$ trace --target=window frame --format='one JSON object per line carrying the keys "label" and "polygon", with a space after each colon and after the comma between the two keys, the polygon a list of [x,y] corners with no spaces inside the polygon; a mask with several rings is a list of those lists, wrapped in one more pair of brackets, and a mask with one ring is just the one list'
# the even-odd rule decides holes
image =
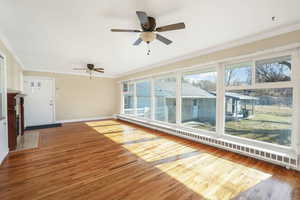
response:
{"label": "window frame", "polygon": [[[143,79],[140,79],[134,82],[134,116],[137,118],[144,120],[152,120],[153,107],[152,103],[153,105],[153,99],[152,101],[153,95],[152,78],[147,78]],[[138,83],[147,82],[147,80],[150,84],[150,97],[149,95],[150,99],[150,118],[145,117],[141,117],[137,115],[137,89],[136,84]]]}
{"label": "window frame", "polygon": [[[211,135],[216,135],[218,130],[217,129],[217,106],[218,108],[217,102],[218,96],[217,92],[218,84],[218,76],[219,76],[217,68],[219,68],[215,65],[208,65],[199,69],[196,69],[184,71],[180,73],[180,97],[179,95],[180,103],[180,121],[177,123],[179,127],[185,130],[189,130],[194,132],[197,133],[203,133]],[[183,124],[181,119],[182,115],[182,95],[181,97],[182,89],[182,79],[185,75],[190,74],[198,74],[205,73],[207,72],[216,72],[216,120],[215,131],[211,131],[203,129],[199,129],[191,127],[186,126]]]}
{"label": "window frame", "polygon": [[[291,146],[286,146],[249,139],[225,134],[225,117],[224,113],[225,109],[225,90],[229,88],[233,90],[252,89],[288,88],[293,88],[293,108],[300,107],[300,43],[293,44],[257,52],[240,56],[232,57],[227,58],[208,63],[200,64],[189,67],[185,67],[147,76],[120,81],[122,83],[127,81],[131,81],[134,83],[140,80],[151,79],[151,90],[152,104],[151,111],[152,115],[151,119],[140,118],[136,116],[128,116],[137,119],[146,120],[152,123],[161,124],[180,129],[192,131],[197,134],[213,137],[239,143],[243,145],[255,146],[259,148],[288,154],[300,152],[300,123],[296,123],[300,121],[300,111],[293,109],[292,129],[291,142]],[[195,129],[195,130],[181,126],[181,78],[183,74],[190,72],[204,71],[206,68],[216,67],[217,77],[216,102],[216,132],[210,132],[208,133],[204,130]],[[154,95],[153,86],[155,78],[159,78],[172,76],[172,74],[176,76],[177,87],[176,96],[176,124],[154,120],[154,111],[153,107],[154,99]],[[256,83],[256,77],[255,61],[260,60],[273,58],[290,55],[292,60],[291,81],[278,82]],[[250,60],[252,63],[252,84],[249,86],[230,86],[226,87],[224,83],[225,79],[225,65],[244,62]]]}
{"label": "window frame", "polygon": [[124,84],[127,84],[128,85],[128,89],[129,89],[129,85],[132,84],[133,86],[133,94],[132,92],[134,104],[133,109],[133,113],[135,113],[135,102],[136,104],[135,95],[135,83],[130,81],[125,81],[124,83],[123,81],[120,87],[121,91],[121,109],[120,109],[122,114],[132,116],[134,116],[134,114],[125,114],[125,107],[124,109],[125,103],[125,94],[130,91],[124,92]]}
{"label": "window frame", "polygon": [[[167,125],[177,125],[177,117],[178,107],[177,103],[178,89],[177,90],[178,84],[178,78],[176,73],[166,74],[168,75],[157,76],[152,78],[152,89],[151,87],[152,95],[152,116],[151,120],[152,120],[159,123]],[[155,96],[156,98],[155,91],[155,81],[161,79],[165,79],[167,78],[175,78],[176,80],[176,85],[175,98],[176,108],[175,106],[176,119],[175,123],[171,123],[163,121],[157,120],[155,118],[156,111],[155,110],[156,103]]]}
{"label": "window frame", "polygon": [[[226,86],[224,81],[224,87],[222,91],[221,90],[222,99],[225,103],[225,91],[240,90],[251,90],[266,89],[289,88],[293,88],[293,103],[292,108],[299,107],[299,102],[296,102],[299,95],[295,93],[296,89],[300,87],[295,80],[295,76],[297,75],[297,70],[299,75],[299,70],[295,69],[300,67],[295,60],[299,59],[299,55],[297,56],[299,50],[289,50],[281,52],[258,56],[242,60],[242,62],[252,62],[252,84],[247,86]],[[262,83],[256,83],[256,61],[275,58],[284,56],[291,56],[292,63],[291,74],[291,80],[289,81],[268,82]],[[251,144],[263,148],[282,151],[293,150],[297,149],[297,140],[298,136],[297,131],[299,129],[296,124],[297,124],[296,119],[299,120],[299,115],[297,109],[293,109],[292,115],[292,119],[291,124],[292,122],[291,144],[290,146],[286,146],[273,143],[269,143],[257,140],[251,139],[230,135],[225,133],[225,107],[222,107],[222,114],[223,115],[222,122],[222,138],[230,140],[235,142],[242,143],[250,145]],[[226,62],[222,63],[222,69],[229,65],[232,64],[240,63],[240,61],[234,60],[230,62]],[[224,75],[225,78],[225,72]]]}

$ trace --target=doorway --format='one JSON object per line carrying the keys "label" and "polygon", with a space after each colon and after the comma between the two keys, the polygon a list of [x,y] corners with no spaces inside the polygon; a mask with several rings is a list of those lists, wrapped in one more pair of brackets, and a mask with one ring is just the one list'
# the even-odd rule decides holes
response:
{"label": "doorway", "polygon": [[42,77],[24,76],[24,90],[26,95],[26,100],[24,105],[25,115],[25,123],[26,127],[38,126],[47,125],[55,123],[55,79],[47,77]]}

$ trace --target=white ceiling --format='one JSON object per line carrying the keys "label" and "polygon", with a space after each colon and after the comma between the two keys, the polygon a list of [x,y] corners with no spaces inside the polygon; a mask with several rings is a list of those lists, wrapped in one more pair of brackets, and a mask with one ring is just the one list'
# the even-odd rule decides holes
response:
{"label": "white ceiling", "polygon": [[[0,30],[9,42],[16,55],[20,58],[26,69],[62,72],[73,72],[72,68],[83,63],[91,62],[96,63],[104,67],[107,76],[118,76],[124,73],[185,55],[214,46],[278,27],[296,23],[300,20],[300,0],[182,0],[28,0],[24,1],[16,0],[0,0]],[[139,28],[138,20],[135,14],[137,10],[145,11],[151,16],[156,17],[158,26],[181,22],[186,22],[186,30],[161,33],[166,37],[174,41],[171,45],[167,46],[155,40],[151,45],[151,56],[146,56],[147,48],[145,43],[137,47],[132,45],[138,35],[134,33],[111,33],[109,28]],[[272,15],[278,17],[274,23],[271,19]]]}

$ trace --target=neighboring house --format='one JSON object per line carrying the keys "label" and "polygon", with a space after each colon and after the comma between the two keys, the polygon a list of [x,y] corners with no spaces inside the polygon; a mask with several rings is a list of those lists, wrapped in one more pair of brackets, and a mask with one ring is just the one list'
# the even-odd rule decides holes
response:
{"label": "neighboring house", "polygon": [[226,92],[226,102],[225,106],[226,116],[226,121],[236,120],[239,119],[243,119],[248,118],[254,115],[254,112],[256,100],[258,100],[258,98],[246,95],[238,94],[239,93]]}
{"label": "neighboring house", "polygon": [[[182,114],[181,118],[183,123],[192,121],[199,122],[204,122],[215,126],[216,106],[216,96],[215,92],[210,92],[188,83],[182,83],[182,88],[184,88],[181,94],[182,98]],[[176,84],[173,82],[165,82],[155,86],[155,119],[172,123],[176,123]],[[237,94],[239,93],[226,92],[226,101],[225,105],[226,115],[226,120],[235,120],[247,118],[254,114],[255,101],[257,98],[245,95]],[[139,116],[150,116],[150,105],[151,101],[147,95],[149,93],[147,85],[139,85],[138,91],[141,91],[137,99],[138,113],[144,113]],[[125,100],[129,103],[134,102],[129,99]]]}

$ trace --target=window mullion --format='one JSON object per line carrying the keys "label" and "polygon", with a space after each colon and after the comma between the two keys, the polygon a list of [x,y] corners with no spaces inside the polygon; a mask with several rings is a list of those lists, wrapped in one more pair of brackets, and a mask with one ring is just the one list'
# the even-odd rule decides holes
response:
{"label": "window mullion", "polygon": [[133,91],[134,101],[134,114],[136,117],[137,113],[137,97],[136,93],[137,95],[136,90],[136,82],[133,83],[134,87]]}
{"label": "window mullion", "polygon": [[123,114],[124,114],[124,97],[125,99],[123,88],[124,90],[124,83],[119,83],[119,87],[121,91],[120,107],[120,113]]}
{"label": "window mullion", "polygon": [[154,78],[152,78],[150,79],[151,85],[150,87],[151,91],[150,95],[151,103],[151,112],[150,110],[151,114],[151,119],[154,120],[155,120],[155,90],[154,86],[155,88],[154,82]]}
{"label": "window mullion", "polygon": [[181,76],[182,76],[180,72],[177,72],[176,77],[176,123],[179,127],[181,124],[181,111],[182,113],[181,106],[181,79],[182,81]]}
{"label": "window mullion", "polygon": [[[300,83],[300,51],[298,48],[292,55],[292,67],[293,65],[292,71],[292,75],[291,79],[294,85],[293,92],[293,108],[299,108],[300,96],[300,89],[299,91]],[[293,118],[292,125],[293,123],[292,130],[292,136],[291,140],[293,149],[296,151],[297,155],[299,155],[300,153],[300,127],[299,122],[300,114],[299,109],[293,109]]]}
{"label": "window mullion", "polygon": [[252,79],[251,81],[251,85],[254,89],[256,85],[256,66],[255,62],[256,64],[255,60],[252,60],[252,69],[251,67],[252,71],[252,75],[251,79]]}
{"label": "window mullion", "polygon": [[225,112],[224,106],[225,98],[225,89],[224,85],[225,69],[224,71],[225,66],[221,64],[220,63],[217,67],[217,85],[216,104],[217,108],[216,123],[216,135],[218,136],[222,136],[224,133]]}

